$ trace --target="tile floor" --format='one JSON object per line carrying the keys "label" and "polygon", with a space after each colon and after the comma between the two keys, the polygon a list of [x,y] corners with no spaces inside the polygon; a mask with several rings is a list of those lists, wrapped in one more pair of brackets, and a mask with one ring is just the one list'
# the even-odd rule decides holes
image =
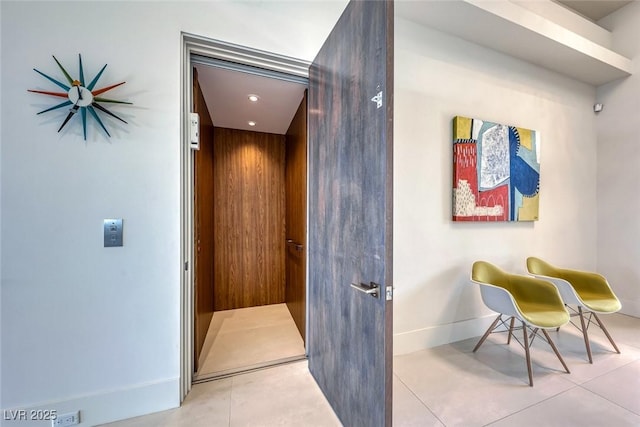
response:
{"label": "tile floor", "polygon": [[203,347],[196,379],[206,378],[212,375],[218,375],[230,373],[242,369],[249,369],[263,365],[276,360],[301,358],[305,355],[304,343],[285,303],[270,305],[231,310],[219,311],[214,313]]}
{"label": "tile floor", "polygon": [[[640,426],[640,319],[616,314],[602,317],[622,353],[614,353],[604,335],[595,327],[590,328],[594,365],[588,364],[581,335],[569,325],[551,334],[572,373],[565,373],[556,357],[544,342],[536,341],[532,349],[534,387],[529,387],[523,352],[517,344],[505,345],[505,335],[492,335],[476,353],[472,353],[476,338],[394,357],[394,385],[393,418],[395,426],[476,426],[561,427]],[[307,364],[303,361],[196,385],[180,408],[110,424],[111,427],[183,426],[340,426],[339,422],[308,372]]]}

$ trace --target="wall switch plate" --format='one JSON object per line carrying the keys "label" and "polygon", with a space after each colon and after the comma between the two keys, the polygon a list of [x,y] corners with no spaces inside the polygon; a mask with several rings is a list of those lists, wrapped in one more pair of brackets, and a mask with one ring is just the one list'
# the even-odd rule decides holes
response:
{"label": "wall switch plate", "polygon": [[123,219],[104,219],[104,247],[118,247],[123,246]]}
{"label": "wall switch plate", "polygon": [[200,146],[200,134],[199,117],[198,113],[190,113],[190,128],[189,133],[190,141],[190,145],[193,150],[199,150]]}
{"label": "wall switch plate", "polygon": [[66,427],[80,424],[80,411],[75,411],[77,412],[62,414],[58,415],[52,422],[52,427]]}

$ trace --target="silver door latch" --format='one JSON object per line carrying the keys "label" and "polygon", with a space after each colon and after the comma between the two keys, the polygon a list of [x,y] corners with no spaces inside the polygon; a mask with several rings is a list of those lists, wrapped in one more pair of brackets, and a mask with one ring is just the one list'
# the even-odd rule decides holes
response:
{"label": "silver door latch", "polygon": [[369,283],[371,284],[359,283],[361,284],[355,284],[353,282],[350,286],[355,289],[359,291],[367,294],[373,297],[378,298],[379,298],[379,285],[373,282]]}
{"label": "silver door latch", "polygon": [[382,95],[383,97],[383,93],[384,92],[380,91],[371,99],[371,101],[376,102],[377,108],[381,108],[383,104]]}

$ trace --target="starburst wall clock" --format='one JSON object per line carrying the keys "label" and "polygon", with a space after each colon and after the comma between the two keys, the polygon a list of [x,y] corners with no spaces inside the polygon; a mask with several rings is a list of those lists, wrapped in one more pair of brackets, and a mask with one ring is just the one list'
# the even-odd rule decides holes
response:
{"label": "starburst wall clock", "polygon": [[72,106],[58,130],[59,133],[72,119],[80,111],[82,128],[85,142],[87,138],[87,112],[100,126],[107,136],[111,136],[100,116],[103,113],[126,124],[125,120],[107,109],[102,103],[119,104],[133,104],[129,102],[106,98],[99,96],[108,91],[124,84],[123,82],[100,88],[95,88],[107,65],[106,63],[93,79],[86,85],[85,81],[81,55],[79,53],[79,70],[77,79],[72,78],[55,56],[53,58],[66,79],[66,84],[34,68],[36,72],[65,91],[59,92],[29,89],[29,92],[60,98],[66,98],[66,100],[58,104],[37,113],[41,114],[69,106]]}

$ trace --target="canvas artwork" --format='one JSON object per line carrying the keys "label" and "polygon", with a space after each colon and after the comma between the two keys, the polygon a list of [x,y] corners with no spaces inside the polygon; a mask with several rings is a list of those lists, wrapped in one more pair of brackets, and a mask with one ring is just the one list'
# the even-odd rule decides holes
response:
{"label": "canvas artwork", "polygon": [[540,137],[536,131],[466,117],[456,116],[453,121],[453,221],[538,221],[539,199],[540,165],[539,161]]}

